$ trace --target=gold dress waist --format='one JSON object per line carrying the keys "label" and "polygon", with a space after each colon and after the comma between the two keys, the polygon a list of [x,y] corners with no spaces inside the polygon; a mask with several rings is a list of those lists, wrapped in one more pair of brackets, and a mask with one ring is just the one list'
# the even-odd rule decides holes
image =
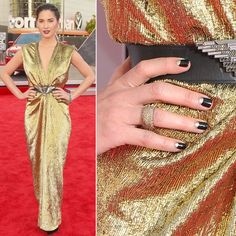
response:
{"label": "gold dress waist", "polygon": [[38,93],[46,94],[50,93],[55,90],[56,87],[54,86],[34,86],[35,91],[40,92]]}

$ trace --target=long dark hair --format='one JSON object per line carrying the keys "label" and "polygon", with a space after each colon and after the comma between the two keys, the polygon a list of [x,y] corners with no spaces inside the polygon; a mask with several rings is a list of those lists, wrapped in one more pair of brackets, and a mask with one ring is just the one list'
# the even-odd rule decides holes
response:
{"label": "long dark hair", "polygon": [[36,20],[38,20],[38,17],[41,11],[45,10],[49,10],[53,12],[58,22],[60,18],[60,14],[58,9],[55,5],[48,3],[45,4],[43,4],[38,7],[36,11]]}

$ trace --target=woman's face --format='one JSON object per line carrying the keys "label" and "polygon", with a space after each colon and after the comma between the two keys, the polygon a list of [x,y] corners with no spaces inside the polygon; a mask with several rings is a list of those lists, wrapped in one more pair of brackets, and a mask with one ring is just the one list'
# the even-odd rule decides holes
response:
{"label": "woman's face", "polygon": [[55,35],[59,26],[59,23],[55,16],[54,12],[53,12],[49,10],[44,10],[39,13],[37,21],[37,27],[43,38],[48,38],[55,37]]}

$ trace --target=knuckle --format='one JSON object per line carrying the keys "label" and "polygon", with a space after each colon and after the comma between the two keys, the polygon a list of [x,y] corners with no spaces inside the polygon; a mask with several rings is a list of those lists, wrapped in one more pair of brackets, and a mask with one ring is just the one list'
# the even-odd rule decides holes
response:
{"label": "knuckle", "polygon": [[167,59],[169,58],[160,58],[160,65],[162,68],[162,75],[164,75],[168,73],[170,66],[170,60]]}
{"label": "knuckle", "polygon": [[167,139],[163,137],[159,139],[158,145],[161,150],[166,150],[167,148],[170,144],[168,140],[169,139]]}
{"label": "knuckle", "polygon": [[150,146],[152,142],[153,138],[152,140],[152,133],[150,131],[146,130],[145,129],[141,137],[140,138],[140,145],[146,147]]}
{"label": "knuckle", "polygon": [[160,98],[162,97],[165,90],[163,89],[163,85],[164,83],[159,81],[158,82],[152,83],[150,84],[150,88],[151,92],[155,97]]}
{"label": "knuckle", "polygon": [[172,71],[173,67],[173,61],[168,58],[163,58],[163,65],[165,69],[164,73],[166,74],[170,71]]}
{"label": "knuckle", "polygon": [[195,101],[196,100],[195,93],[191,91],[185,91],[184,93],[184,97],[185,103],[190,103]]}
{"label": "knuckle", "polygon": [[146,77],[147,75],[148,77],[148,69],[147,64],[148,64],[147,60],[144,60],[140,62],[135,66],[136,73]]}

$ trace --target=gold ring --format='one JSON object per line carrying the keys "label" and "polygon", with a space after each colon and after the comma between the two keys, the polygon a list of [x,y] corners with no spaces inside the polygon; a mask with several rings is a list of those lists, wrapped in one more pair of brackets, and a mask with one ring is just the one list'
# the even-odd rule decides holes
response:
{"label": "gold ring", "polygon": [[143,107],[141,115],[142,122],[142,126],[146,129],[150,129],[154,128],[154,113],[155,107],[153,106],[147,105]]}

